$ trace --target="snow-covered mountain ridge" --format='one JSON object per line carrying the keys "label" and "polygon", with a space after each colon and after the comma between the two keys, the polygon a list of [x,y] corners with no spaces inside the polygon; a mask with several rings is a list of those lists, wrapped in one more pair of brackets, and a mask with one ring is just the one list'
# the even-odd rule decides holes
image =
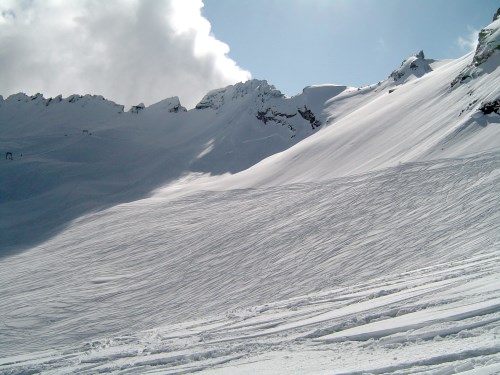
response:
{"label": "snow-covered mountain ridge", "polygon": [[[500,195],[500,116],[495,106],[500,97],[500,72],[497,49],[490,43],[498,32],[497,18],[480,37],[480,51],[488,49],[486,61],[476,66],[478,51],[456,60],[436,61],[424,57],[423,51],[409,58],[384,81],[360,88],[332,85],[311,86],[290,99],[265,80],[252,80],[209,92],[194,109],[186,110],[176,96],[147,107],[140,104],[128,110],[97,95],[45,98],[18,94],[0,101],[0,148],[3,152],[0,171],[0,373],[190,373],[385,373],[495,373],[500,371],[500,349],[497,338],[500,321]],[[467,69],[479,69],[458,84],[451,83]]]}

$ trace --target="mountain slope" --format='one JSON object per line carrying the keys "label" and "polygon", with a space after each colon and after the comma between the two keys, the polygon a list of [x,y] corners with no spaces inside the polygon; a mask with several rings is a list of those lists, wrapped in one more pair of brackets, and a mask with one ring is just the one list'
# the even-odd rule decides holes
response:
{"label": "mountain slope", "polygon": [[[308,138],[285,153],[275,155],[240,175],[241,181],[255,181],[256,186],[281,184],[291,182],[318,181],[397,165],[404,162],[429,160],[437,158],[451,158],[499,148],[500,129],[498,114],[483,115],[478,109],[482,103],[492,100],[499,96],[500,76],[498,68],[490,74],[479,77],[467,84],[451,90],[450,82],[473,57],[469,55],[461,59],[441,66],[423,77],[395,87],[390,80],[366,89],[362,104],[348,110],[347,114],[337,120],[336,97],[325,110],[330,116],[329,127]],[[245,182],[240,186],[247,186]]]}
{"label": "mountain slope", "polygon": [[[0,102],[0,130],[3,136],[0,142],[1,149],[12,154],[14,160],[2,160],[0,171],[5,177],[0,183],[0,197],[4,214],[0,220],[0,228],[8,234],[0,239],[0,256],[18,251],[49,238],[63,228],[67,223],[85,213],[148,196],[152,190],[189,173],[208,173],[212,174],[237,173],[255,164],[264,158],[289,147],[318,130],[323,120],[321,112],[325,100],[343,91],[346,87],[330,86],[310,90],[293,98],[284,98],[282,94],[264,81],[255,80],[218,90],[219,99],[226,102],[219,107],[207,105],[187,112],[183,111],[177,98],[172,98],[142,110],[139,105],[124,113],[123,108],[98,96],[92,96],[46,99],[41,95],[29,97],[21,93]],[[311,108],[319,114],[316,119]]]}
{"label": "mountain slope", "polygon": [[[175,97],[147,108],[139,104],[128,111],[97,95],[48,99],[20,94],[0,101],[1,146],[14,159],[0,162],[1,231],[0,256],[0,373],[180,373],[200,371],[211,373],[494,373],[500,368],[500,349],[497,338],[500,319],[499,250],[500,114],[483,110],[500,97],[500,73],[497,48],[488,49],[487,67],[456,83],[463,72],[474,68],[478,53],[485,57],[483,47],[461,59],[445,62],[429,60],[421,53],[409,58],[383,82],[362,88],[329,85],[308,87],[299,95],[288,99],[265,81],[252,80],[208,93],[195,108],[187,111]],[[495,20],[481,41],[489,46],[496,36]]]}
{"label": "mountain slope", "polygon": [[[285,98],[265,81],[252,81],[209,94],[197,108],[186,112],[170,110],[181,105],[176,98],[140,111],[123,113],[123,108],[100,97],[72,97],[65,99],[46,100],[40,95],[31,98],[19,95],[10,98],[0,104],[0,115],[3,135],[1,146],[14,154],[14,162],[4,160],[0,167],[5,178],[0,185],[4,213],[0,225],[8,234],[2,238],[2,253],[12,253],[47,239],[77,217],[91,211],[146,197],[153,190],[187,175],[238,173],[275,154],[264,162],[231,179],[231,186],[238,187],[272,185],[293,182],[314,181],[396,165],[402,162],[461,156],[498,147],[498,121],[496,115],[482,116],[477,110],[483,101],[494,100],[500,83],[497,70],[451,90],[450,83],[472,58],[468,57],[442,65],[422,77],[402,84],[391,77],[377,85],[359,89],[331,85],[306,88],[302,94],[292,98]],[[228,182],[223,177],[220,188],[225,189]],[[285,154],[278,154],[293,145],[297,145]],[[216,178],[209,188],[218,189]]]}

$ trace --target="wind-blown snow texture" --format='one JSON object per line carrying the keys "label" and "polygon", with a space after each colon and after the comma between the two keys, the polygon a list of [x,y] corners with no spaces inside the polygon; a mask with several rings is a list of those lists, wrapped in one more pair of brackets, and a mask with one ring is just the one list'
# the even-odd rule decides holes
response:
{"label": "wind-blown snow texture", "polygon": [[[490,47],[498,41],[498,19],[483,30],[477,52],[453,61],[433,61],[419,53],[408,59],[384,81],[362,89],[331,85],[308,87],[301,94],[289,99],[265,81],[254,80],[210,92],[189,112],[173,97],[149,107],[136,106],[128,110],[99,96],[45,97],[19,94],[0,101],[1,160],[0,199],[0,373],[98,373],[102,372],[161,373],[318,373],[500,373],[500,245],[500,114],[480,112],[479,108],[500,98],[499,49]],[[478,56],[487,56],[478,66]]]}

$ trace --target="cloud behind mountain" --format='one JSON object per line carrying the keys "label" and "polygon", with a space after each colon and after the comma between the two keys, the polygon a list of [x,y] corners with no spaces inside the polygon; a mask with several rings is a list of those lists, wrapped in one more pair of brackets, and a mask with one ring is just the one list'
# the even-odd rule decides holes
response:
{"label": "cloud behind mountain", "polygon": [[176,95],[180,97],[183,105],[191,108],[209,90],[250,78],[250,73],[238,66],[236,62],[228,57],[229,46],[212,36],[210,22],[202,16],[203,1],[199,0],[190,1],[174,0],[111,0],[107,1],[83,0],[68,1],[46,0],[7,0],[0,3],[0,93],[4,96],[19,92],[33,93],[41,92],[48,96],[92,93],[101,95],[127,106],[143,102],[148,105],[167,97]]}

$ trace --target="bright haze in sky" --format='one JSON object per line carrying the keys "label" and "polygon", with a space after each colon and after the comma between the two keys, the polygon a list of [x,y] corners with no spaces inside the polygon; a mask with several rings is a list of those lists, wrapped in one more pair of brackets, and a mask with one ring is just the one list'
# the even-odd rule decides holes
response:
{"label": "bright haze in sky", "polygon": [[423,49],[427,57],[439,59],[460,57],[474,48],[478,30],[489,23],[498,5],[497,0],[425,0],[417,1],[377,0],[259,0],[245,1],[223,0],[1,0],[0,5],[0,94],[4,96],[19,92],[30,94],[40,92],[47,96],[82,94],[98,94],[128,107],[142,102],[149,105],[171,96],[179,96],[183,105],[191,109],[208,91],[254,77],[267,80],[288,95],[298,94],[307,84],[334,83],[356,86],[371,84],[383,79],[405,58]]}

